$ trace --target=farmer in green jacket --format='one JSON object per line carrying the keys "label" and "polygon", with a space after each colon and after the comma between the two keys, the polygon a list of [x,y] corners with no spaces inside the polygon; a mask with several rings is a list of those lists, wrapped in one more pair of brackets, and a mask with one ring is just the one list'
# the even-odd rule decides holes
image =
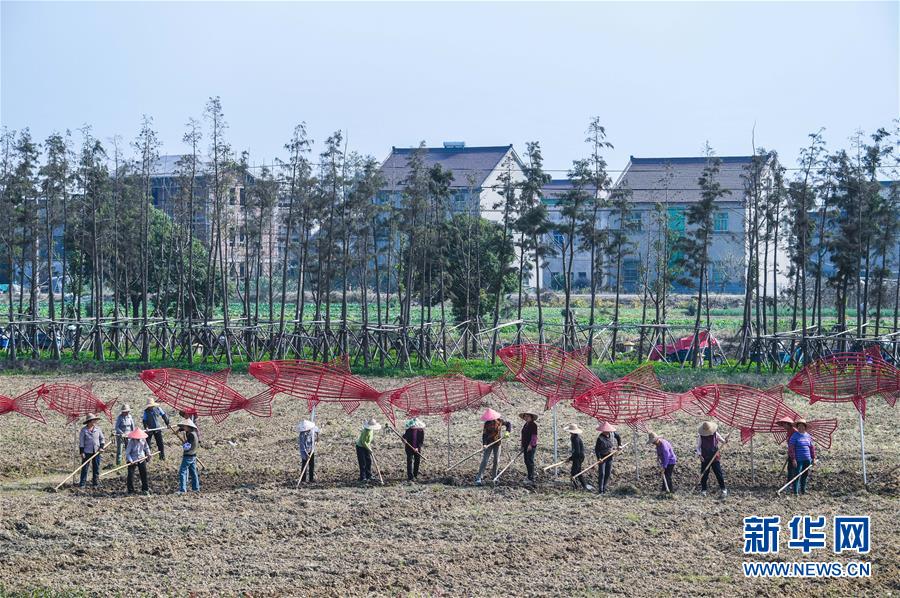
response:
{"label": "farmer in green jacket", "polygon": [[374,432],[381,429],[381,425],[372,417],[364,423],[356,442],[356,451],[359,468],[359,481],[362,482],[372,480],[372,447],[374,439]]}

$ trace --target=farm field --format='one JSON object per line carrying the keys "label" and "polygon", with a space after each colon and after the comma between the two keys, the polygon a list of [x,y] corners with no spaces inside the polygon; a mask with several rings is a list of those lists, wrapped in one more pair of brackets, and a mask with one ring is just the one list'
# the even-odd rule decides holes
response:
{"label": "farm field", "polygon": [[[363,418],[381,413],[364,405],[350,417],[333,405],[316,410],[321,432],[316,483],[295,489],[298,475],[295,424],[306,415],[306,405],[281,395],[275,399],[273,418],[261,419],[238,412],[220,425],[202,420],[202,494],[175,495],[180,450],[173,436],[167,439],[168,460],[150,465],[152,497],[126,497],[124,475],[111,474],[97,491],[63,488],[58,494],[46,491],[72,470],[74,426],[46,408],[47,427],[15,415],[0,417],[0,594],[48,592],[228,595],[493,595],[511,593],[526,595],[898,595],[900,586],[900,475],[887,473],[900,465],[899,414],[879,399],[870,400],[866,426],[870,486],[867,492],[860,476],[858,419],[851,404],[809,404],[794,395],[787,401],[808,419],[840,418],[831,449],[822,451],[806,497],[775,497],[785,450],[766,435],[754,438],[752,455],[756,481],[751,480],[751,447],[734,442],[723,450],[725,474],[731,493],[725,501],[691,492],[698,474],[693,453],[699,419],[683,415],[652,428],[671,440],[679,457],[674,498],[660,496],[655,456],[641,437],[615,463],[610,495],[572,491],[564,475],[540,474],[540,466],[552,463],[552,414],[539,418],[538,485],[523,485],[524,465],[516,463],[496,488],[472,486],[477,463],[474,458],[446,476],[448,431],[441,418],[429,418],[421,482],[406,484],[401,441],[386,428],[376,434],[377,454],[387,485],[358,486],[353,441]],[[742,517],[780,514],[786,543],[786,521],[797,515],[871,515],[872,526],[871,577],[867,579],[790,580],[744,578],[741,561],[767,559],[742,555]],[[97,394],[141,409],[151,395],[134,372],[56,375],[72,382],[94,381]],[[453,416],[449,431],[451,457],[454,461],[480,448],[480,423],[474,411]],[[489,398],[490,405],[507,415],[525,408],[542,409],[542,400],[517,384],[507,390],[512,406]],[[55,376],[0,376],[0,393],[14,396]],[[776,560],[850,561],[856,554],[833,555],[829,550],[810,553],[782,549]],[[576,421],[586,430],[585,443],[592,448],[596,435],[588,418],[561,404],[557,424]],[[231,386],[248,396],[260,391],[260,385],[246,375],[234,375]],[[696,381],[662,371],[663,384],[675,390]],[[401,379],[368,378],[375,388],[400,386]],[[514,452],[520,424],[516,421],[506,456]],[[568,436],[560,432],[561,459],[568,454]],[[761,376],[758,387],[784,380]],[[739,382],[754,384],[752,374],[742,374]],[[632,432],[621,429],[623,441],[633,442]],[[105,419],[100,426],[109,437],[111,426]]]}

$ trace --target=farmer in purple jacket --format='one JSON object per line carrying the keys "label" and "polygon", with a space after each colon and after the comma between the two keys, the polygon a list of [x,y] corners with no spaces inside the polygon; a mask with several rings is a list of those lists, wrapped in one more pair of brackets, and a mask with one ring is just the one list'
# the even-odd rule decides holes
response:
{"label": "farmer in purple jacket", "polygon": [[801,494],[805,494],[807,485],[807,479],[810,467],[815,464],[815,450],[812,437],[807,432],[807,424],[806,420],[802,418],[798,418],[794,423],[796,430],[791,436],[788,442],[788,453],[790,460],[795,472],[804,472],[793,482],[793,491],[795,495]]}
{"label": "farmer in purple jacket", "polygon": [[658,461],[662,470],[664,481],[661,489],[665,492],[674,492],[673,475],[674,469],[677,459],[670,442],[654,433],[650,432],[648,436],[648,445],[654,445],[656,449]]}

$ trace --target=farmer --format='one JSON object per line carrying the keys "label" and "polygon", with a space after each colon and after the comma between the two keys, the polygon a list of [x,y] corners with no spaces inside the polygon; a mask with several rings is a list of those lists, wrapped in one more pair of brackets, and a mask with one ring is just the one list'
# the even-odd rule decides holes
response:
{"label": "farmer", "polygon": [[123,404],[120,410],[120,414],[117,417],[115,424],[116,450],[116,466],[120,465],[121,461],[121,455],[128,442],[127,436],[135,427],[134,421],[130,413],[131,410],[129,404]]}
{"label": "farmer", "polygon": [[478,474],[475,480],[475,484],[479,486],[482,485],[482,478],[489,459],[493,455],[492,478],[495,478],[497,473],[500,450],[501,430],[505,430],[502,434],[503,439],[508,438],[511,431],[511,423],[502,419],[501,414],[492,409],[488,408],[482,415],[480,420],[484,422],[482,437],[483,455]]}
{"label": "farmer", "polygon": [[298,447],[300,455],[301,481],[306,480],[310,482],[314,482],[315,454],[315,445],[320,431],[313,421],[304,419],[297,425],[298,439]]}
{"label": "farmer", "polygon": [[527,472],[526,483],[535,483],[535,466],[534,461],[538,440],[538,430],[536,422],[538,415],[531,411],[526,411],[519,414],[519,417],[525,421],[521,433],[521,445],[520,449],[523,454]]}
{"label": "farmer", "polygon": [[714,473],[723,499],[727,496],[727,492],[720,462],[719,446],[726,442],[717,432],[718,424],[712,421],[705,421],[699,426],[696,453],[700,458],[701,478],[701,495],[706,497],[708,489],[708,479],[710,470]]}
{"label": "farmer", "polygon": [[153,438],[155,440],[160,460],[165,460],[163,433],[163,429],[169,426],[169,419],[165,411],[161,409],[153,398],[151,398],[144,410],[142,420],[143,426],[149,437],[148,442],[148,446]]}
{"label": "farmer", "polygon": [[359,469],[359,482],[372,481],[372,456],[374,436],[374,432],[382,428],[375,418],[371,418],[365,421],[356,442],[356,451]]}
{"label": "farmer", "polygon": [[596,429],[600,433],[597,438],[594,449],[595,455],[598,460],[605,459],[598,467],[598,493],[605,493],[612,473],[612,466],[614,457],[609,456],[614,450],[618,450],[622,444],[620,435],[617,432],[615,427],[608,422],[601,422]]}
{"label": "farmer", "polygon": [[407,479],[411,481],[418,477],[421,455],[421,451],[423,447],[425,434],[425,423],[417,418],[406,421],[403,437],[406,459]]}
{"label": "farmer", "polygon": [[802,418],[798,418],[794,423],[796,430],[792,435],[788,443],[788,451],[794,471],[794,477],[803,472],[793,484],[794,495],[805,494],[807,485],[807,480],[809,471],[807,468],[815,464],[815,450],[813,440],[810,434],[807,433],[807,424],[806,420]]}
{"label": "farmer", "polygon": [[180,436],[184,433],[184,441],[182,445],[183,451],[183,455],[179,470],[179,494],[184,494],[187,490],[188,477],[190,476],[192,490],[196,492],[200,492],[200,483],[196,460],[197,449],[199,442],[195,424],[190,419],[184,419],[178,423],[177,428]]}
{"label": "farmer", "polygon": [[195,430],[197,434],[199,444],[200,440],[200,432],[197,413],[195,409],[189,408],[185,408],[178,411],[179,416],[183,419],[187,419],[191,421],[195,424],[196,428]]}
{"label": "farmer", "polygon": [[[796,430],[794,426],[794,420],[789,417],[783,417],[776,422],[785,432],[785,437],[788,441]],[[792,480],[796,473],[792,464],[789,452],[786,456],[787,481]]]}
{"label": "farmer", "polygon": [[572,477],[573,486],[578,489],[579,485],[586,490],[590,490],[591,486],[585,481],[584,476],[574,477],[581,471],[585,456],[584,444],[582,438],[583,431],[575,423],[571,423],[564,427],[564,431],[570,433],[571,449],[571,453],[568,460],[571,464],[570,474]]}
{"label": "farmer", "polygon": [[655,445],[659,465],[661,467],[664,479],[662,487],[664,492],[674,493],[673,474],[677,458],[670,442],[651,431],[648,435],[648,445]]}
{"label": "farmer", "polygon": [[144,495],[150,495],[149,488],[147,466],[151,453],[149,446],[146,441],[148,435],[142,429],[135,429],[127,434],[127,446],[125,452],[125,459],[128,464],[127,473],[127,490],[128,494],[134,494],[134,472],[136,468],[139,473],[141,484],[141,490]]}
{"label": "farmer", "polygon": [[79,436],[79,447],[82,465],[91,460],[91,465],[85,465],[81,468],[79,487],[84,488],[86,483],[87,473],[89,466],[92,470],[92,486],[95,488],[99,486],[99,479],[101,459],[100,453],[105,447],[105,438],[102,432],[96,424],[101,418],[93,414],[88,414],[83,422],[84,426],[81,430]]}

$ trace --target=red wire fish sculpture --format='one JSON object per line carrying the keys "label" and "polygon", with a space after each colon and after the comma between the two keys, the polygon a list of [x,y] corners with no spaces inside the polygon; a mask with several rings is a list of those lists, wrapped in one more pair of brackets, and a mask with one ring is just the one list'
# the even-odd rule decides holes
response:
{"label": "red wire fish sculpture", "polygon": [[35,388],[14,398],[0,395],[0,415],[15,412],[45,424],[47,423],[37,407],[39,396]]}
{"label": "red wire fish sculpture", "polygon": [[880,395],[892,408],[900,395],[900,369],[884,360],[876,347],[874,351],[843,353],[836,353],[817,360],[807,365],[789,381],[788,388],[799,395],[809,398],[810,405],[819,401],[830,402],[852,402],[861,415],[865,417],[867,398]]}
{"label": "red wire fish sculpture", "polygon": [[252,362],[249,367],[249,374],[270,388],[268,392],[273,396],[282,393],[307,402],[310,412],[319,403],[339,403],[349,416],[364,402],[374,402],[391,421],[395,423],[395,417],[390,402],[390,391],[382,392],[377,390],[360,378],[352,374],[344,361],[338,360],[326,363],[302,360],[275,360],[263,362]]}
{"label": "red wire fish sculpture", "polygon": [[248,398],[227,385],[230,370],[224,370],[211,375],[171,368],[143,370],[139,377],[159,400],[178,410],[202,416],[211,416],[216,423],[221,423],[233,412],[244,410],[252,415],[260,417],[271,417],[272,394],[267,391]]}
{"label": "red wire fish sculpture", "polygon": [[495,392],[502,400],[506,400],[500,390],[502,380],[492,384],[476,381],[459,374],[450,374],[438,377],[422,377],[390,393],[390,401],[393,406],[405,412],[412,417],[431,415],[442,415],[446,421],[453,412],[479,406],[487,395]]}
{"label": "red wire fish sculpture", "polygon": [[46,403],[49,408],[62,414],[67,417],[67,423],[71,423],[77,420],[82,416],[92,413],[97,414],[101,412],[105,413],[109,421],[112,422],[112,407],[116,402],[116,398],[107,403],[98,398],[93,392],[92,382],[81,386],[68,383],[55,383],[51,384],[45,384],[33,390]]}
{"label": "red wire fish sculpture", "polygon": [[644,366],[622,378],[605,383],[592,389],[575,399],[573,405],[576,409],[601,421],[624,424],[636,429],[645,429],[647,421],[658,419],[670,419],[672,413],[683,409],[696,401],[696,397],[689,392],[681,393],[666,392],[661,389],[652,370],[647,366]]}
{"label": "red wire fish sculpture", "polygon": [[[708,415],[740,430],[742,443],[746,443],[757,433],[771,433],[779,444],[787,439],[787,433],[778,421],[783,418],[797,419],[799,414],[783,402],[783,387],[779,386],[767,390],[763,390],[736,384],[712,384],[694,388],[690,391],[697,397],[698,403]],[[817,443],[826,448],[830,448],[833,434],[838,424],[836,419],[808,421],[807,429]]]}
{"label": "red wire fish sculpture", "polygon": [[531,390],[546,398],[546,409],[550,409],[559,401],[570,401],[603,384],[599,377],[585,365],[583,355],[579,353],[568,353],[553,345],[539,344],[521,344],[504,347],[498,351],[498,356],[517,380]]}

